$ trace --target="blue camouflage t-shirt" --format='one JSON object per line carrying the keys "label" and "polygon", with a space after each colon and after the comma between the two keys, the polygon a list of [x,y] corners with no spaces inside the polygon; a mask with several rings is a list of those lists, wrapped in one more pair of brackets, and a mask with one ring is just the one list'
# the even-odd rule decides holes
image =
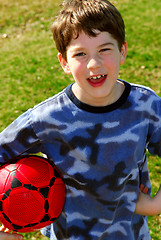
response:
{"label": "blue camouflage t-shirt", "polygon": [[142,183],[149,188],[148,194],[150,194],[150,181],[148,171],[146,156],[147,148],[151,154],[161,156],[161,99],[151,90],[145,87],[128,83],[124,81],[125,89],[121,97],[113,104],[103,107],[98,107],[90,106],[79,101],[74,95],[71,89],[71,85],[56,95],[50,98],[24,113],[0,134],[0,162],[4,162],[17,156],[23,154],[42,152],[53,161],[62,173],[66,187],[66,200],[63,212],[59,217],[56,222],[43,229],[42,233],[53,240],[67,240],[65,239],[75,240],[149,240],[150,238],[147,221],[146,217],[134,214],[139,191],[139,185]]}

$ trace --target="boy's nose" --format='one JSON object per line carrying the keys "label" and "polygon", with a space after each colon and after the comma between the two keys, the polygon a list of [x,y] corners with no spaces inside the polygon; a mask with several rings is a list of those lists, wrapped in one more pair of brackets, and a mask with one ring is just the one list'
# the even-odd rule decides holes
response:
{"label": "boy's nose", "polygon": [[97,68],[100,66],[100,61],[99,57],[95,56],[96,57],[92,57],[88,60],[87,67],[88,69],[92,69]]}

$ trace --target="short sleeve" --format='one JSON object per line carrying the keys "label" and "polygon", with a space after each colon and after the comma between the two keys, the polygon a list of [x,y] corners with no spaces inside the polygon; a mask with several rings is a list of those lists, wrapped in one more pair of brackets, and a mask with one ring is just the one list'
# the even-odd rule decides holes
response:
{"label": "short sleeve", "polygon": [[161,98],[157,96],[156,96],[152,103],[151,107],[151,111],[149,123],[149,140],[147,148],[148,148],[149,152],[153,155],[159,155],[157,156],[161,157]]}

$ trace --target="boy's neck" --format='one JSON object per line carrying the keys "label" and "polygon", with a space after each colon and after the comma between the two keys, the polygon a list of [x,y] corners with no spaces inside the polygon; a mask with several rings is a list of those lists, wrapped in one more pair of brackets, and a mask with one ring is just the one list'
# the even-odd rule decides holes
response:
{"label": "boy's neck", "polygon": [[87,97],[86,99],[83,95],[82,97],[80,86],[76,83],[75,82],[72,86],[72,91],[76,98],[80,101],[86,104],[96,107],[102,107],[107,106],[114,103],[120,98],[123,93],[125,89],[125,86],[123,82],[118,80],[117,79],[115,86],[114,85],[112,96],[108,96],[105,98],[98,98],[93,101],[94,100]]}

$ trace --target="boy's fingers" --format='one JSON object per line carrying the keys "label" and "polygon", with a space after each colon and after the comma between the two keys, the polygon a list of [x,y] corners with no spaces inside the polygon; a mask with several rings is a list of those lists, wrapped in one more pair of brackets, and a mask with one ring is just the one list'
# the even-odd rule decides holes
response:
{"label": "boy's fingers", "polygon": [[23,236],[21,235],[16,234],[12,234],[4,232],[0,232],[0,239],[3,240],[22,240],[23,238]]}
{"label": "boy's fingers", "polygon": [[140,191],[142,192],[144,189],[144,185],[142,184],[140,184]]}
{"label": "boy's fingers", "polygon": [[147,187],[142,184],[140,186],[140,191],[144,193],[145,195],[148,191],[148,187]]}
{"label": "boy's fingers", "polygon": [[146,186],[143,191],[144,194],[147,194],[148,190],[148,188]]}

